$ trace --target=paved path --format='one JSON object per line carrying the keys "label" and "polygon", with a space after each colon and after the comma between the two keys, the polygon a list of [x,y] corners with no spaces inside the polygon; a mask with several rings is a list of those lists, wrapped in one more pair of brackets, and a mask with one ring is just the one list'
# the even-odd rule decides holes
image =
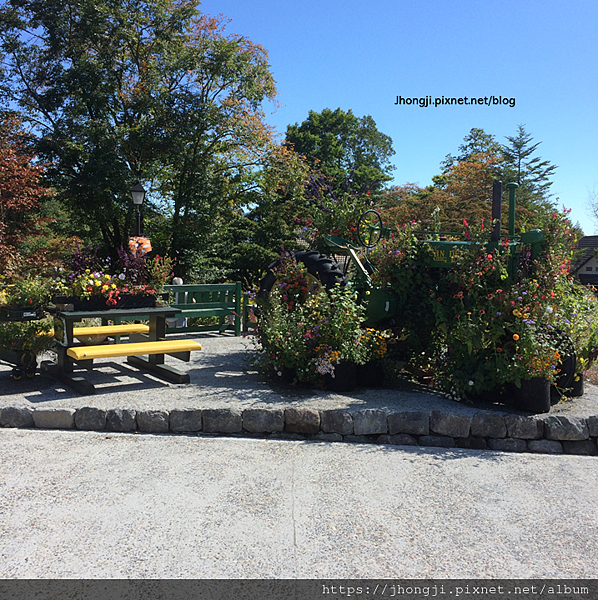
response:
{"label": "paved path", "polygon": [[157,435],[112,434],[96,432],[2,429],[0,433],[0,578],[493,578],[595,578],[598,559],[598,459],[590,457],[520,454],[348,444]]}

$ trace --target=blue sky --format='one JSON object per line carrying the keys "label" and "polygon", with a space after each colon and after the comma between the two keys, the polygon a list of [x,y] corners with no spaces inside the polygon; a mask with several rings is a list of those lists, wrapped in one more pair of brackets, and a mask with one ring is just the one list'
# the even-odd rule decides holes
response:
{"label": "blue sky", "polygon": [[[572,209],[571,219],[580,223],[586,234],[598,233],[598,225],[589,215],[587,204],[589,191],[598,189],[598,2],[594,0],[377,0],[362,1],[304,0],[299,2],[280,0],[203,0],[199,10],[210,15],[222,14],[232,19],[226,31],[243,35],[266,48],[279,94],[280,107],[273,114],[269,109],[267,120],[283,135],[288,124],[301,122],[307,118],[309,110],[352,109],[356,116],[372,115],[379,131],[393,138],[396,185],[411,182],[429,185],[446,153],[456,153],[459,145],[472,127],[481,128],[504,144],[521,123],[540,145],[536,154],[558,166],[553,179],[552,191],[559,204]],[[396,97],[427,97],[515,97],[515,106],[444,106],[424,108],[395,105]]]}

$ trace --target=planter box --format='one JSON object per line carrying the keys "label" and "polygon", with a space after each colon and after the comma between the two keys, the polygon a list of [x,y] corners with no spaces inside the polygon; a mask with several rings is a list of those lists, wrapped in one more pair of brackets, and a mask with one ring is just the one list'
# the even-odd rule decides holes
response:
{"label": "planter box", "polygon": [[521,381],[521,388],[516,388],[515,395],[516,400],[515,407],[521,410],[536,414],[549,412],[551,407],[551,400],[550,383],[547,379],[539,378],[534,378]]}
{"label": "planter box", "polygon": [[156,295],[147,296],[124,294],[120,296],[120,297],[116,305],[114,305],[114,308],[150,308],[155,307],[156,303]]}
{"label": "planter box", "polygon": [[43,317],[44,313],[41,307],[4,306],[6,307],[0,307],[0,321],[26,321],[39,320]]}
{"label": "planter box", "polygon": [[0,347],[0,360],[13,366],[13,370],[12,375],[13,379],[17,380],[21,379],[24,373],[28,377],[34,376],[37,369],[37,357],[34,353],[27,351],[18,351]]}
{"label": "planter box", "polygon": [[323,378],[323,382],[325,389],[337,392],[347,392],[355,390],[357,383],[357,366],[355,363],[347,361],[341,361],[339,364],[335,365],[335,378],[330,375],[325,375]]}
{"label": "planter box", "polygon": [[361,365],[357,365],[356,378],[357,376],[357,386],[367,388],[380,388],[384,386],[385,374],[381,360],[373,360]]}
{"label": "planter box", "polygon": [[153,308],[156,304],[156,296],[122,294],[116,304],[110,305],[106,303],[107,299],[102,296],[93,296],[88,299],[83,299],[75,297],[58,296],[54,297],[54,303],[66,305],[72,304],[75,311],[97,311],[126,308]]}

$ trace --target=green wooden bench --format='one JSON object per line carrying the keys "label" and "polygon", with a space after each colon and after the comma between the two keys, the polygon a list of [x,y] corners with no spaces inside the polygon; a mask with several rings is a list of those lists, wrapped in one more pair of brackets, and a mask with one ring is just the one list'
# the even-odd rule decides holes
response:
{"label": "green wooden bench", "polygon": [[[242,291],[240,282],[226,284],[199,284],[169,285],[164,287],[164,291],[172,294],[169,305],[182,311],[177,317],[196,318],[219,317],[219,325],[200,325],[175,328],[170,327],[166,329],[167,333],[181,332],[210,331],[217,330],[221,332],[229,329],[234,330],[236,336],[241,334],[242,315],[241,306]],[[228,323],[228,318],[231,314],[235,320],[232,325]]]}

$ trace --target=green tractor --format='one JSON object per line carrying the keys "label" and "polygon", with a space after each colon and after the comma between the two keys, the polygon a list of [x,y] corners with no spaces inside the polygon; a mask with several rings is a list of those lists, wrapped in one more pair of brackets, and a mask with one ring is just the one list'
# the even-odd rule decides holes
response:
{"label": "green tractor", "polygon": [[[403,301],[390,290],[376,288],[372,282],[372,275],[377,271],[368,259],[367,252],[376,247],[380,240],[389,238],[393,229],[384,226],[380,214],[374,210],[367,210],[360,217],[357,226],[357,236],[361,247],[356,246],[345,239],[335,235],[324,235],[322,241],[327,254],[311,250],[300,250],[292,253],[296,261],[304,264],[310,274],[326,286],[347,285],[351,278],[351,284],[366,307],[366,319],[364,326],[385,329],[391,320],[399,318]],[[545,235],[539,230],[532,230],[515,237],[515,195],[518,184],[509,182],[509,227],[508,231],[510,262],[509,273],[513,277],[523,244],[531,247],[532,259],[538,255]],[[429,267],[450,268],[459,250],[472,242],[454,240],[459,234],[448,232],[416,231],[430,244],[434,253],[429,262]],[[485,247],[490,251],[502,246],[500,225],[502,196],[502,182],[495,182],[493,189],[493,217],[494,229]],[[265,297],[270,291],[276,280],[275,268],[280,261],[276,261],[268,267],[266,275],[261,279],[258,297]],[[437,239],[443,237],[452,238],[448,240]]]}
{"label": "green tractor", "polygon": [[[351,286],[365,307],[365,318],[363,326],[382,330],[399,326],[406,299],[398,295],[390,289],[376,287],[371,280],[377,270],[368,258],[368,254],[382,239],[389,239],[394,230],[383,225],[381,216],[376,210],[367,210],[359,217],[357,228],[358,247],[340,236],[324,235],[322,241],[326,254],[311,250],[300,250],[292,253],[295,260],[303,264],[309,273],[322,284],[329,287],[334,285]],[[517,266],[525,246],[531,250],[531,260],[535,259],[540,252],[545,236],[538,228],[515,236],[516,183],[507,184],[509,195],[509,216],[507,237],[501,234],[502,182],[495,182],[493,187],[492,210],[493,229],[485,247],[489,253],[497,249],[508,252],[508,274],[511,282],[516,275]],[[450,269],[460,251],[475,242],[459,240],[460,234],[438,231],[422,231],[417,233],[419,239],[425,240],[432,250],[427,267]],[[568,340],[566,356],[562,356],[560,367],[561,374],[557,385],[561,388],[571,388],[575,374],[576,357],[573,345]],[[267,297],[277,280],[276,269],[281,259],[270,265],[265,276],[261,279],[258,297]]]}
{"label": "green tractor", "polygon": [[[365,252],[360,259],[358,255],[359,249],[340,237],[325,235],[322,240],[328,252],[333,255],[347,257],[354,267],[355,272],[353,286],[365,301],[367,318],[364,325],[368,327],[381,328],[400,315],[403,300],[386,289],[377,289],[373,286],[371,277],[375,272],[375,268],[369,261]],[[515,195],[518,184],[510,183],[506,185],[509,191],[509,220],[508,237],[511,241],[507,244],[509,251],[509,276],[514,277],[521,250],[524,245],[530,246],[532,260],[539,254],[544,238],[543,232],[536,229],[521,234],[517,239],[515,235]],[[422,231],[417,233],[431,246],[433,253],[429,261],[428,267],[450,268],[458,252],[473,242],[455,240],[459,233]],[[383,239],[388,239],[394,229],[384,227],[379,213],[374,210],[368,210],[361,215],[357,227],[357,234],[360,244],[367,249],[372,249]],[[489,252],[503,246],[501,239],[500,221],[502,194],[502,182],[495,182],[493,193],[493,216],[494,228],[486,247]],[[443,237],[452,239],[448,240],[438,239]]]}

